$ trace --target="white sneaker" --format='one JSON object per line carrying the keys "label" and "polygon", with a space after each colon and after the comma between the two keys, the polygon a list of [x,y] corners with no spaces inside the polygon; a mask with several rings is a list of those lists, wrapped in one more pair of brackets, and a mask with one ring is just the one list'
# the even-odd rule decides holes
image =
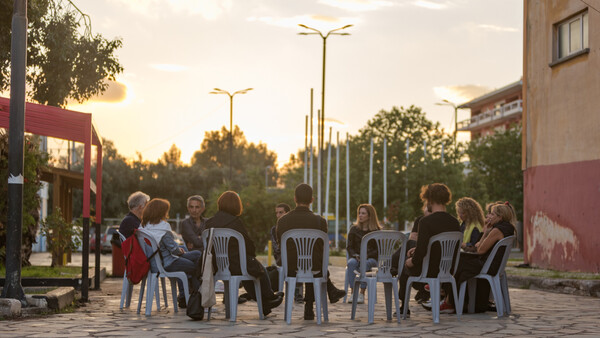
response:
{"label": "white sneaker", "polygon": [[347,302],[348,304],[352,304],[353,302],[353,294],[349,295],[348,294],[348,298]]}
{"label": "white sneaker", "polygon": [[357,301],[357,304],[363,304],[364,302],[364,294],[360,293],[359,293]]}
{"label": "white sneaker", "polygon": [[220,280],[216,282],[215,287],[215,293],[224,293],[224,283]]}

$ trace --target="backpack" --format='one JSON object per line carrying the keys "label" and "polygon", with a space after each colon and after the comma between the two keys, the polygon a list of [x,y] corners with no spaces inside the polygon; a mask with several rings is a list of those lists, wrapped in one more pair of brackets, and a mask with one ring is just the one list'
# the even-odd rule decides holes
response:
{"label": "backpack", "polygon": [[128,280],[133,284],[138,284],[147,274],[150,268],[150,261],[158,251],[158,249],[147,258],[143,249],[140,245],[136,235],[137,229],[135,229],[132,235],[125,240],[122,244],[122,249],[125,256],[125,269]]}

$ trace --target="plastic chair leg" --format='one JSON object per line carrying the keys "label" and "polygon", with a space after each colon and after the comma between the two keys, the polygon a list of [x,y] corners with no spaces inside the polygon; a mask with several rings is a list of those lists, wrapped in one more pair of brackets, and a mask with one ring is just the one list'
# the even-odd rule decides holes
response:
{"label": "plastic chair leg", "polygon": [[511,310],[510,297],[508,287],[507,278],[505,273],[503,273],[500,278],[501,287],[504,303],[503,302],[504,307],[504,311],[508,316],[511,312]]}
{"label": "plastic chair leg", "polygon": [[278,280],[278,291],[284,291],[284,283],[283,268],[281,267],[277,267],[279,279]]}
{"label": "plastic chair leg", "polygon": [[[129,297],[128,293],[129,287],[129,282],[126,277],[126,273],[123,278],[122,291],[121,295],[120,306],[119,308],[122,310],[126,301]],[[127,308],[128,306],[130,304],[127,304]]]}
{"label": "plastic chair leg", "polygon": [[[175,313],[179,312],[178,311],[177,294],[177,283],[176,278],[169,278],[171,286],[171,290],[173,302],[173,308]],[[163,292],[165,301],[165,305],[167,302],[167,298],[165,292],[165,287],[163,283]]]}
{"label": "plastic chair leg", "polygon": [[146,296],[146,304],[145,313],[146,317],[151,315],[152,304],[156,288],[157,279],[155,275],[151,274],[149,274],[150,276],[150,280],[147,287]]}
{"label": "plastic chair leg", "polygon": [[[407,312],[408,310],[410,297],[412,281],[410,277],[407,281],[405,295],[405,297],[402,305],[403,309],[403,319],[406,319],[407,317]],[[432,297],[432,302],[433,300],[433,295]]]}
{"label": "plastic chair leg", "polygon": [[326,280],[324,277],[321,287],[322,310],[323,316],[324,321],[327,322],[329,321],[328,316],[327,289],[326,284]]}
{"label": "plastic chair leg", "polygon": [[440,288],[439,281],[434,281],[430,283],[429,283],[432,302],[432,311],[433,319],[434,323],[439,323],[440,311]]}
{"label": "plastic chair leg", "polygon": [[[165,277],[161,277],[162,288],[163,294],[163,298],[165,307],[168,307],[168,299],[166,290]],[[177,312],[176,310],[175,312]]]}
{"label": "plastic chair leg", "polygon": [[[253,282],[255,290],[256,299],[259,313],[259,317],[261,320],[264,319],[263,306],[262,301],[262,297],[260,281],[259,279],[255,279]],[[235,298],[237,304],[237,294]]]}
{"label": "plastic chair leg", "polygon": [[[459,299],[458,296],[456,283],[454,279],[452,279],[451,282],[453,295],[455,300]],[[456,308],[456,303],[455,306],[455,311],[457,315],[459,321],[462,313],[462,310],[460,313]]]}
{"label": "plastic chair leg", "polygon": [[321,300],[322,302],[321,295],[321,283],[320,278],[318,279],[314,279],[313,282],[314,293],[315,303],[316,310],[317,324],[320,325],[322,321],[321,320]]}
{"label": "plastic chair leg", "polygon": [[476,282],[474,279],[470,279],[467,281],[468,287],[469,300],[468,311],[469,313],[473,313],[475,312],[475,308],[476,288]]}
{"label": "plastic chair leg", "polygon": [[286,321],[287,324],[291,324],[291,315],[292,309],[294,302],[294,292],[296,285],[296,278],[291,277],[287,277],[289,278],[286,278],[286,283],[285,298],[286,296],[285,304],[285,308],[284,317]]}
{"label": "plastic chair leg", "polygon": [[503,299],[500,283],[500,281],[497,277],[492,277],[489,281],[491,288],[492,293],[495,303],[498,317],[502,317],[504,312]]}
{"label": "plastic chair leg", "polygon": [[144,295],[146,283],[148,279],[148,275],[146,278],[142,279],[141,284],[138,300],[137,314],[140,314],[141,310],[142,303]]}
{"label": "plastic chair leg", "polygon": [[359,290],[359,286],[360,282],[355,281],[352,296],[352,308],[351,319],[354,320],[355,318],[357,303]]}
{"label": "plastic chair leg", "polygon": [[348,276],[348,268],[346,267],[345,273],[345,277],[344,288],[346,295],[344,295],[343,299],[343,303],[346,303],[347,299],[349,283]]}
{"label": "plastic chair leg", "polygon": [[400,316],[401,318],[399,303],[399,294],[398,285],[396,281],[393,281],[391,284],[393,292],[393,295],[395,303],[396,314],[397,318],[397,322],[400,323],[401,319]]}
{"label": "plastic chair leg", "polygon": [[[383,283],[384,289],[385,302],[386,310],[386,317],[388,321],[392,319],[392,285],[389,283]],[[375,284],[373,288],[376,288],[376,284]],[[369,288],[371,287],[370,285]]]}
{"label": "plastic chair leg", "polygon": [[[237,302],[240,283],[240,280],[234,277],[233,276],[229,282],[229,290],[225,290],[225,292],[228,292],[229,296],[230,320],[231,322],[235,322],[237,317]],[[257,299],[259,298],[257,294]]]}
{"label": "plastic chair leg", "polygon": [[228,319],[231,317],[231,311],[229,297],[230,299],[229,293],[229,289],[230,281],[227,281],[223,280],[224,286],[224,290],[223,294],[225,307],[225,318]]}
{"label": "plastic chair leg", "polygon": [[368,298],[368,323],[371,324],[374,322],[374,312],[376,300],[376,283],[372,283],[376,280],[369,278],[367,286]]}

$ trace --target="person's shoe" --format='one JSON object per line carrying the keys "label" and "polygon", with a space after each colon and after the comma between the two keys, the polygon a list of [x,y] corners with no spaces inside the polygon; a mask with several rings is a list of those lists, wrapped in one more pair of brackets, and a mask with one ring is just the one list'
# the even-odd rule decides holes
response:
{"label": "person's shoe", "polygon": [[248,300],[245,296],[244,298],[242,294],[241,296],[238,297],[238,304],[243,304],[247,302]]}
{"label": "person's shoe", "polygon": [[298,304],[303,304],[304,302],[304,298],[300,294],[296,294],[295,297],[295,302]]}
{"label": "person's shoe", "polygon": [[423,308],[429,311],[431,311],[432,307],[431,302],[431,300],[427,300],[429,301],[422,302],[421,304]]}
{"label": "person's shoe", "polygon": [[[409,308],[407,311],[407,318],[411,318],[410,317],[411,312]],[[403,313],[403,309],[401,306],[400,311],[401,316]],[[396,312],[395,313],[394,311],[393,316],[396,316]]]}
{"label": "person's shoe", "polygon": [[185,296],[183,295],[181,295],[177,297],[178,307],[181,308],[186,308],[187,304],[186,303]]}
{"label": "person's shoe", "polygon": [[350,294],[347,299],[347,303],[350,304],[354,303],[353,302],[353,294]]}
{"label": "person's shoe", "polygon": [[305,303],[304,314],[304,319],[307,320],[314,320],[315,316],[313,308],[313,303],[307,303],[309,302]]}
{"label": "person's shoe", "polygon": [[332,304],[337,302],[346,295],[346,291],[340,289],[337,289],[333,290],[328,294],[330,303]]}
{"label": "person's shoe", "polygon": [[357,304],[363,304],[364,302],[364,295],[363,293],[359,293],[357,301]]}
{"label": "person's shoe", "polygon": [[414,298],[417,303],[422,304],[422,303],[428,301],[430,298],[430,293],[424,290],[419,290],[421,291],[418,291]]}
{"label": "person's shoe", "polygon": [[220,280],[215,283],[215,293],[224,293],[224,283]]}
{"label": "person's shoe", "polygon": [[455,312],[455,311],[454,307],[448,304],[444,301],[443,301],[440,306],[440,313],[450,314],[454,314]]}
{"label": "person's shoe", "polygon": [[[267,302],[266,306],[271,309],[274,308],[278,307],[283,301],[283,299],[284,299],[282,295],[278,294],[275,298]],[[264,304],[263,307],[265,306]]]}

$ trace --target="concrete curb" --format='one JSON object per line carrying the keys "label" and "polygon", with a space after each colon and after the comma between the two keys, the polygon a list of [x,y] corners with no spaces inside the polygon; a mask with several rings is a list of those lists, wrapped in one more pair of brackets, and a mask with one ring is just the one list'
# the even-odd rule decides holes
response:
{"label": "concrete curb", "polygon": [[75,299],[75,289],[72,287],[60,287],[43,295],[35,297],[45,298],[47,303],[48,308],[54,310],[60,310],[72,304]]}
{"label": "concrete curb", "polygon": [[600,297],[600,280],[561,279],[524,276],[507,275],[508,283],[510,287],[541,290],[568,294],[585,296]]}

